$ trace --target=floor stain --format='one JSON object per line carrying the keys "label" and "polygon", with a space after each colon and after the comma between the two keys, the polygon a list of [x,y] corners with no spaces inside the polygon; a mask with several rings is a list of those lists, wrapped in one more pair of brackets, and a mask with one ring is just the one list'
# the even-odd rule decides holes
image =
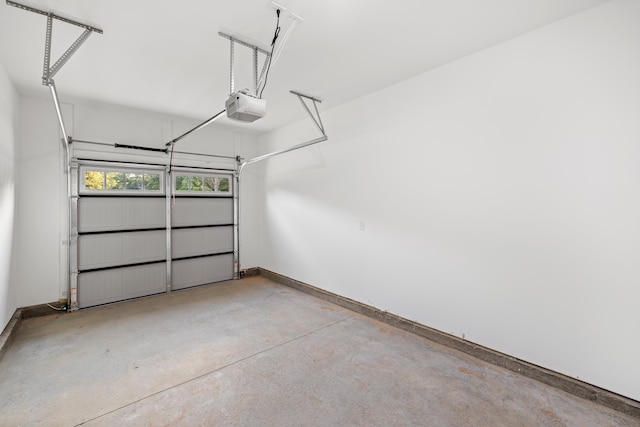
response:
{"label": "floor stain", "polygon": [[554,410],[550,408],[542,408],[541,411],[542,412],[546,415],[553,424],[564,425],[563,421],[562,420]]}
{"label": "floor stain", "polygon": [[397,332],[394,329],[383,325],[379,328],[379,332],[383,334],[390,335],[396,335]]}
{"label": "floor stain", "polygon": [[480,379],[485,379],[484,375],[483,375],[479,373],[463,367],[458,367],[459,371],[464,373],[470,375],[474,376]]}

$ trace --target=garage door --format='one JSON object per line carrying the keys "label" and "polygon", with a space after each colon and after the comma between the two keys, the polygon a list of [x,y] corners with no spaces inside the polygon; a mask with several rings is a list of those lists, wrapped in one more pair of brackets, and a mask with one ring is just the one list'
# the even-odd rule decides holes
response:
{"label": "garage door", "polygon": [[230,175],[218,175],[178,170],[173,173],[173,185],[175,189],[175,197],[172,202],[171,217],[171,256],[172,260],[171,273],[172,280],[171,289],[175,290],[220,281],[233,279],[234,221],[232,179]]}
{"label": "garage door", "polygon": [[[113,166],[92,162],[78,167],[77,242],[77,291],[78,307],[82,308],[226,280],[233,279],[234,252],[232,175],[183,171],[175,172],[170,179],[164,166]],[[167,181],[175,188],[174,197],[166,193]]]}

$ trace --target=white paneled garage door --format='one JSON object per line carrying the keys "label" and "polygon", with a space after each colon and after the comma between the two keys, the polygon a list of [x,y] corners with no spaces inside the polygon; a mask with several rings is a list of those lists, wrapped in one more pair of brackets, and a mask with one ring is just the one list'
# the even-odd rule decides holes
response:
{"label": "white paneled garage door", "polygon": [[[169,177],[164,167],[136,165],[112,165],[90,162],[78,168],[77,239],[77,289],[78,307],[82,308],[232,279],[234,274],[234,215],[232,175],[218,174],[180,170]],[[173,194],[167,194],[167,183],[171,184]]]}
{"label": "white paneled garage door", "polygon": [[231,176],[224,176],[181,171],[174,172],[173,181],[176,197],[171,211],[172,241],[172,290],[232,279],[233,275],[234,225],[234,211]]}

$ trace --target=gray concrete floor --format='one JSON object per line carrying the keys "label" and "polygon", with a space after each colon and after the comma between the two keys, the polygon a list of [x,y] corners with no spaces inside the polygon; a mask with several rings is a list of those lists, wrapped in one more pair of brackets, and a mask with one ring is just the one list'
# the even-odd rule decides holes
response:
{"label": "gray concrete floor", "polygon": [[263,425],[286,426],[408,425],[437,426],[639,426],[639,420],[566,393],[299,292],[258,277],[223,283],[72,313],[24,320],[15,340],[0,363],[0,426],[132,425],[136,426]]}

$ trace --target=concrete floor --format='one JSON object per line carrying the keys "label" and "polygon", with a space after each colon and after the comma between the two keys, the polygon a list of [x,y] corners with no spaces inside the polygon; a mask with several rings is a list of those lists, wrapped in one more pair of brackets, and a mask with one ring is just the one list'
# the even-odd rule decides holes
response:
{"label": "concrete floor", "polygon": [[0,426],[134,425],[139,426],[259,425],[290,426],[402,425],[447,426],[639,426],[639,420],[598,405],[357,314],[257,276],[73,313],[26,319],[0,364]]}

